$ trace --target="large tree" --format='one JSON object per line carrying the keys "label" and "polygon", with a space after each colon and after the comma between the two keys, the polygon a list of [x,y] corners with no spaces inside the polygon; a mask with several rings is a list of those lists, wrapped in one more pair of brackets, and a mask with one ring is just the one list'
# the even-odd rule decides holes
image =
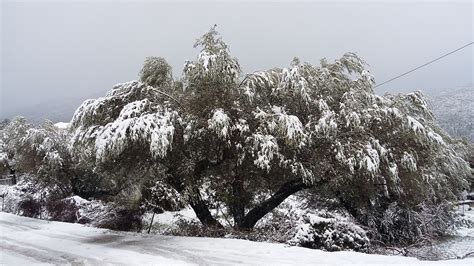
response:
{"label": "large tree", "polygon": [[[251,229],[264,216],[291,195],[307,188],[315,187],[326,188],[336,195],[344,194],[367,205],[388,208],[390,203],[408,197],[416,204],[422,202],[424,197],[454,199],[465,185],[465,177],[469,174],[466,163],[451,149],[447,138],[443,138],[421,94],[382,97],[374,94],[372,88],[374,81],[364,62],[354,54],[349,53],[331,63],[323,60],[316,66],[295,59],[288,68],[276,68],[242,76],[238,61],[230,55],[228,48],[214,28],[197,40],[195,47],[202,49],[195,60],[186,62],[182,82],[154,82],[158,80],[169,80],[171,68],[162,66],[150,82],[148,78],[116,85],[105,97],[84,102],[75,113],[71,127],[73,132],[72,147],[73,155],[99,172],[110,173],[126,188],[151,180],[168,184],[189,203],[202,223],[208,226],[221,226],[209,209],[221,204],[232,217],[236,228]],[[144,73],[151,69],[147,60]],[[346,204],[349,209],[360,206]],[[159,66],[168,65],[160,59]]]}

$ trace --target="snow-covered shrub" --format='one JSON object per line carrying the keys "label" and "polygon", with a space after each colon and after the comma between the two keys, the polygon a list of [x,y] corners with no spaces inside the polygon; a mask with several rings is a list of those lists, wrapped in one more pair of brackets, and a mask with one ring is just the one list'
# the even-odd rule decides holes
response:
{"label": "snow-covered shrub", "polygon": [[94,225],[101,228],[105,228],[113,230],[126,231],[140,231],[142,228],[142,221],[141,217],[143,213],[139,208],[135,208],[128,206],[121,206],[117,204],[113,203],[108,206],[107,210],[104,214],[99,221],[93,221]]}
{"label": "snow-covered shrub", "polygon": [[357,251],[366,251],[369,247],[370,242],[368,237],[366,231],[349,219],[336,214],[332,214],[328,212],[323,211],[321,212],[304,214],[297,228],[296,236],[289,243],[305,247],[330,251],[352,250]]}
{"label": "snow-covered shrub", "polygon": [[50,201],[46,204],[47,218],[51,220],[75,223],[88,224],[97,227],[123,231],[138,231],[142,228],[141,219],[142,212],[140,209],[131,207],[124,204],[120,204],[113,202],[106,203],[101,201],[94,200],[90,201],[77,196],[72,196],[66,198]]}
{"label": "snow-covered shrub", "polygon": [[411,243],[420,243],[433,240],[449,233],[456,225],[457,218],[458,214],[454,211],[455,206],[450,202],[446,201],[434,203],[427,200],[415,207],[393,203],[383,212],[382,217],[378,217],[378,214],[375,214],[373,219],[369,225],[372,229],[372,238],[376,239],[385,243],[392,243],[405,245]]}
{"label": "snow-covered shrub", "polygon": [[41,216],[46,218],[44,205],[46,198],[49,193],[47,189],[32,181],[34,177],[27,175],[19,175],[17,184],[12,186],[4,185],[0,185],[0,194],[4,194],[2,205],[4,212],[7,212],[30,217],[37,217]]}
{"label": "snow-covered shrub", "polygon": [[256,226],[254,230],[258,234],[254,234],[246,238],[252,240],[274,242],[282,243],[286,243],[292,239],[296,233],[298,221],[300,219],[299,214],[294,212],[283,210],[279,207],[270,213],[259,222]]}
{"label": "snow-covered shrub", "polygon": [[[470,216],[474,214],[469,215],[465,215],[464,212],[465,211],[460,211],[458,208],[458,214],[455,218],[455,222],[454,222],[453,226],[455,229],[464,228],[474,228],[474,221],[473,217]],[[465,208],[465,210],[472,212],[474,209],[468,205],[462,206],[461,204],[460,208]]]}
{"label": "snow-covered shrub", "polygon": [[2,204],[3,211],[24,216],[39,218],[50,220],[77,223],[90,224],[94,226],[118,230],[138,230],[141,226],[141,211],[136,208],[130,208],[123,205],[121,206],[113,202],[107,203],[95,200],[90,201],[77,196],[64,197],[57,193],[53,187],[45,187],[35,182],[36,178],[23,175],[19,177],[19,182],[13,186],[6,186],[0,185],[0,194],[4,196]]}
{"label": "snow-covered shrub", "polygon": [[93,226],[115,230],[124,230],[122,231],[138,230],[142,227],[140,220],[141,212],[135,208],[124,205],[120,205],[113,202],[106,203],[101,201],[84,199],[78,196],[69,197],[50,202],[47,206],[49,219],[59,221],[85,224],[89,224]]}
{"label": "snow-covered shrub", "polygon": [[164,232],[166,234],[178,236],[206,237],[223,237],[229,233],[231,229],[218,228],[214,227],[207,227],[197,220],[193,219],[189,219],[184,217],[178,217],[174,225]]}
{"label": "snow-covered shrub", "polygon": [[27,195],[21,199],[18,203],[18,214],[22,216],[37,218],[41,213],[42,202],[41,202],[37,199],[31,195]]}
{"label": "snow-covered shrub", "polygon": [[161,181],[156,181],[153,186],[145,187],[142,193],[142,199],[143,203],[142,206],[146,211],[150,211],[156,213],[161,213],[165,211],[177,211],[185,207],[184,205],[184,201],[179,193],[172,187],[165,183]]}
{"label": "snow-covered shrub", "polygon": [[55,186],[44,186],[44,184],[38,181],[37,177],[30,175],[20,175],[18,178],[18,183],[12,186],[0,186],[0,194],[4,194],[3,211],[24,216],[62,221],[75,222],[75,219],[64,218],[68,215],[64,214],[68,212],[75,207],[67,203],[67,199],[63,199],[66,195],[63,192],[61,187]]}
{"label": "snow-covered shrub", "polygon": [[48,201],[46,204],[46,208],[48,212],[50,219],[56,221],[60,221],[64,222],[75,223],[79,222],[80,217],[78,217],[78,213],[80,207],[75,199],[75,198],[70,197],[68,198]]}

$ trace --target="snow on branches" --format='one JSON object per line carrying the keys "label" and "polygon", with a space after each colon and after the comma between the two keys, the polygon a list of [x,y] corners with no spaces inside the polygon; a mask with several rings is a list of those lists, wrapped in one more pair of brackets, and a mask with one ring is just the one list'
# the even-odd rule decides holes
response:
{"label": "snow on branches", "polygon": [[69,155],[67,147],[68,133],[64,130],[57,127],[50,121],[46,120],[41,124],[37,126],[30,124],[23,117],[17,117],[0,130],[0,165],[7,168],[12,174],[19,173],[28,173],[36,176],[48,183],[59,182],[60,184],[63,171],[65,167],[65,162],[69,159]]}
{"label": "snow on branches", "polygon": [[211,130],[215,131],[220,137],[225,138],[228,136],[229,132],[230,124],[231,122],[229,116],[227,116],[223,110],[219,108],[215,110],[212,116],[208,121],[208,128]]}
{"label": "snow on branches", "polygon": [[[382,191],[388,197],[390,193],[402,192],[400,176],[406,172],[415,172],[422,181],[425,169],[432,169],[434,161],[423,160],[423,167],[416,158],[432,152],[437,155],[444,150],[456,166],[460,164],[459,158],[454,155],[451,149],[446,143],[429,110],[422,94],[418,92],[406,95],[384,97],[373,94],[372,87],[374,83],[373,77],[365,67],[365,63],[354,54],[349,53],[332,63],[322,60],[320,66],[315,66],[295,60],[290,68],[275,68],[268,71],[260,71],[247,75],[239,87],[242,104],[252,112],[258,125],[250,130],[259,132],[256,139],[265,144],[253,145],[260,150],[255,161],[259,167],[269,170],[273,165],[290,158],[296,162],[305,164],[309,158],[313,158],[333,167],[341,166],[349,172],[343,175],[333,176],[337,179],[347,175],[357,175],[368,183],[381,184]],[[323,174],[307,169],[314,176]],[[328,145],[333,149],[334,153],[328,153]],[[280,160],[269,164],[275,157]],[[462,182],[462,178],[450,177]],[[400,139],[410,139],[405,143]],[[307,157],[308,152],[315,157]],[[290,145],[297,142],[298,146]],[[261,136],[266,136],[264,142]],[[389,193],[388,186],[392,186]]]}
{"label": "snow on branches", "polygon": [[240,66],[237,60],[230,55],[228,47],[219,36],[214,26],[211,30],[198,39],[194,45],[194,47],[201,47],[201,51],[194,61],[186,61],[184,68],[184,74],[187,87],[193,87],[196,83],[203,82],[217,81],[227,84],[232,84],[237,82],[240,74]]}
{"label": "snow on branches", "polygon": [[[105,97],[84,102],[75,114],[72,121],[74,134],[72,138],[72,146],[89,145],[88,149],[94,152],[96,160],[103,161],[118,157],[121,153],[139,143],[147,143],[150,154],[155,158],[164,157],[169,149],[171,149],[175,129],[174,124],[177,118],[177,112],[167,107],[165,103],[156,104],[157,94],[154,89],[140,82],[135,81],[117,85]],[[99,124],[87,128],[91,120]],[[114,106],[108,105],[112,103],[120,103]],[[136,101],[127,102],[127,101],[137,99]],[[139,97],[151,97],[141,99]],[[111,107],[111,111],[106,108]]]}

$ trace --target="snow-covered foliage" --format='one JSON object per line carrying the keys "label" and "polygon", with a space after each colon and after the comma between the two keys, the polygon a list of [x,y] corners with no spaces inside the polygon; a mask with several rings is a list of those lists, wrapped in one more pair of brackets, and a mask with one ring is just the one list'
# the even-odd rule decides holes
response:
{"label": "snow-covered foliage", "polygon": [[[22,176],[17,184],[13,186],[0,185],[0,195],[2,195],[2,203],[3,207],[2,211],[32,217],[39,217],[41,211],[41,207],[40,203],[42,196],[47,192],[40,187],[33,184],[28,176]],[[28,207],[26,203],[30,203]]]}
{"label": "snow-covered foliage", "polygon": [[0,131],[0,161],[9,169],[11,173],[28,173],[36,175],[46,182],[60,182],[64,175],[65,161],[69,160],[69,153],[67,149],[68,143],[68,133],[63,129],[56,127],[52,122],[47,120],[37,127],[30,124],[22,117],[18,117]]}
{"label": "snow-covered foliage", "polygon": [[4,174],[7,172],[9,164],[9,160],[8,153],[5,146],[6,146],[5,142],[1,139],[0,140],[0,174]]}
{"label": "snow-covered foliage", "polygon": [[102,161],[116,157],[131,147],[139,143],[146,143],[148,148],[146,152],[156,158],[165,156],[168,150],[172,149],[172,142],[175,130],[174,125],[177,113],[163,104],[157,104],[158,99],[161,95],[157,93],[156,89],[138,81],[115,85],[105,97],[84,102],[77,110],[71,122],[71,127],[74,132],[72,139],[72,150],[79,150],[81,155],[86,150],[98,160]]}
{"label": "snow-covered foliage", "polygon": [[157,181],[154,185],[147,189],[147,193],[148,195],[144,197],[144,208],[149,211],[156,213],[161,213],[165,211],[176,211],[184,207],[184,201],[179,193],[172,187],[162,181]]}
{"label": "snow-covered foliage", "polygon": [[[20,156],[28,156],[32,153],[36,153],[38,157],[42,158],[38,171],[51,172],[55,169],[63,167],[64,160],[63,156],[67,156],[66,145],[67,144],[66,133],[62,130],[55,127],[53,123],[49,121],[45,121],[39,128],[32,128],[28,129],[25,136],[21,140],[20,147],[23,151],[19,152]],[[25,161],[25,159],[19,158],[18,161]]]}
{"label": "snow-covered foliage", "polygon": [[98,227],[107,228],[118,230],[127,230],[140,228],[141,224],[140,217],[140,213],[132,209],[128,209],[122,204],[111,202],[107,203],[96,200],[86,200],[76,195],[64,197],[58,193],[57,187],[51,186],[46,187],[37,183],[34,176],[20,175],[18,183],[12,186],[6,186],[0,185],[0,194],[3,198],[2,201],[2,211],[19,215],[48,220],[87,224]]}
{"label": "snow-covered foliage", "polygon": [[165,59],[158,57],[147,57],[144,64],[142,69],[140,72],[140,81],[150,86],[158,88],[168,88],[172,87],[173,79],[171,66],[167,63]]}
{"label": "snow-covered foliage", "polygon": [[429,241],[445,235],[455,228],[455,222],[457,215],[453,210],[454,205],[446,201],[439,201],[435,204],[428,199],[416,206],[410,206],[404,203],[393,202],[383,213],[381,218],[371,224],[372,228],[378,229],[372,238],[387,242],[391,242],[400,244],[413,243],[419,242],[420,243]]}
{"label": "snow-covered foliage", "polygon": [[331,251],[351,250],[358,251],[367,251],[370,243],[369,239],[365,230],[358,226],[347,218],[339,215],[326,212],[321,212],[317,213],[311,213],[305,214],[302,218],[302,220],[298,226],[296,234],[290,243],[306,247]]}
{"label": "snow-covered foliage", "polygon": [[[353,180],[357,175],[357,182],[367,183],[368,187],[379,186],[378,191],[388,197],[403,194],[403,176],[410,173],[427,182],[430,171],[440,176],[430,182],[444,182],[448,180],[458,184],[457,192],[464,183],[463,178],[468,177],[468,166],[444,141],[421,93],[414,93],[406,95],[382,97],[373,94],[371,87],[373,78],[364,67],[364,63],[353,54],[347,54],[332,65],[323,60],[319,68],[306,64],[300,65],[297,60],[290,69],[274,69],[267,72],[257,72],[246,77],[241,88],[243,98],[247,100],[248,113],[253,112],[259,124],[253,131],[255,136],[261,136],[263,131],[267,134],[271,131],[271,137],[277,137],[282,140],[272,150],[280,153],[267,153],[281,162],[287,162],[285,151],[293,157],[305,154],[306,160],[316,161],[318,166],[330,172],[339,172],[334,176],[335,182]],[[281,110],[285,110],[285,115],[295,117],[296,123],[277,126],[278,117],[281,117]],[[314,170],[307,166],[306,171],[311,181],[318,177],[329,177],[320,169]],[[291,132],[296,132],[298,146],[291,149],[284,149],[278,146],[292,140],[295,135]],[[445,170],[440,174],[437,160],[443,158],[450,162],[443,165]],[[420,156],[426,159],[428,154],[434,159],[421,161]],[[459,171],[460,175],[451,175],[446,172]],[[281,135],[281,127],[289,129]],[[426,186],[440,187],[431,183]],[[313,156],[308,155],[310,150]]]}
{"label": "snow-covered foliage", "polygon": [[237,82],[240,74],[240,66],[237,60],[231,56],[227,45],[219,36],[214,26],[211,30],[198,39],[194,45],[194,47],[201,47],[201,50],[197,57],[194,61],[186,61],[184,68],[184,73],[186,89],[196,90],[196,85],[208,82],[218,82],[227,84],[231,84]]}
{"label": "snow-covered foliage", "polygon": [[23,117],[18,117],[10,122],[6,123],[0,131],[0,162],[2,166],[10,171],[16,169],[16,160],[15,155],[17,148],[21,143],[21,139],[25,136],[27,131],[31,126]]}
{"label": "snow-covered foliage", "polygon": [[208,127],[209,129],[214,131],[220,136],[224,138],[226,138],[229,133],[230,119],[224,112],[222,109],[217,109],[212,116],[208,121]]}

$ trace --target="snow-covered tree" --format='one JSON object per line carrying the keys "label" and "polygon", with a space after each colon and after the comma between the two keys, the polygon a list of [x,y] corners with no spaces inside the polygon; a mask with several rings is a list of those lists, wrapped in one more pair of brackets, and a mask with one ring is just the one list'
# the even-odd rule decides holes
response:
{"label": "snow-covered tree", "polygon": [[13,176],[19,173],[27,173],[35,175],[45,182],[58,184],[64,181],[62,178],[66,177],[65,161],[68,160],[69,154],[67,146],[68,145],[67,132],[54,126],[52,122],[47,120],[40,125],[36,127],[30,124],[23,117],[17,117],[0,131],[0,160],[10,171]]}
{"label": "snow-covered tree", "polygon": [[0,132],[0,163],[2,167],[7,169],[9,173],[13,178],[14,183],[16,182],[17,162],[16,154],[18,149],[16,148],[20,145],[22,138],[27,134],[27,130],[32,126],[22,117],[17,117],[12,122],[6,123]]}
{"label": "snow-covered tree", "polygon": [[[213,28],[195,43],[201,50],[196,60],[185,62],[183,91],[174,84],[172,96],[139,80],[116,85],[105,97],[84,102],[75,113],[71,128],[73,132],[72,147],[74,155],[99,169],[114,171],[120,169],[124,179],[133,175],[133,183],[143,178],[157,178],[173,187],[192,207],[203,224],[210,226],[221,226],[209,209],[211,205],[223,204],[232,217],[236,228],[249,230],[264,216],[291,195],[305,189],[313,187],[323,188],[341,198],[354,215],[367,217],[371,209],[386,210],[391,203],[408,200],[411,207],[429,201],[453,200],[465,185],[465,179],[469,173],[467,165],[440,134],[423,98],[420,93],[382,97],[374,94],[372,88],[374,80],[363,61],[351,52],[332,63],[323,60],[316,66],[294,59],[289,67],[251,73],[242,78],[238,61],[230,55],[229,49]],[[128,175],[123,169],[131,172],[142,172],[141,176],[136,174]]]}

